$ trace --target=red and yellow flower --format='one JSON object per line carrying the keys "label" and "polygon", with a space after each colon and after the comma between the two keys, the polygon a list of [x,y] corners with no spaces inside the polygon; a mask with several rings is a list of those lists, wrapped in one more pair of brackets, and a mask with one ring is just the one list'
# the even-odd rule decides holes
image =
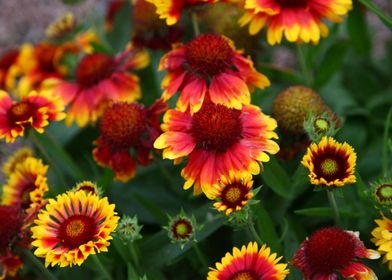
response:
{"label": "red and yellow flower", "polygon": [[3,165],[3,172],[7,177],[11,175],[15,170],[17,165],[20,163],[24,162],[28,157],[32,157],[33,155],[33,151],[28,147],[23,147],[18,150],[8,157],[6,161]]}
{"label": "red and yellow flower", "polygon": [[181,14],[183,10],[188,9],[192,7],[199,6],[205,4],[213,4],[219,0],[147,0],[156,6],[156,12],[159,16],[159,18],[166,20],[167,25],[171,25],[175,24],[180,20]]}
{"label": "red and yellow flower", "polygon": [[10,49],[3,53],[0,58],[0,89],[6,90],[10,90],[9,85],[12,84],[12,79],[13,79],[12,75],[12,71],[10,71],[12,65],[16,62],[19,55],[19,50],[17,49]]}
{"label": "red and yellow flower", "polygon": [[279,145],[271,139],[278,137],[274,130],[278,124],[274,119],[262,113],[259,107],[248,105],[244,105],[241,111],[218,104],[205,103],[201,109],[192,115],[176,110],[168,110],[164,117],[164,123],[162,127],[164,133],[157,138],[154,144],[155,149],[163,149],[163,158],[172,159],[176,162],[189,155],[188,162],[181,174],[185,179],[184,189],[188,189],[194,185],[194,195],[203,192],[210,198],[214,196],[211,190],[212,186],[217,183],[222,175],[227,176],[230,171],[248,172],[252,174],[260,174],[260,163],[269,161],[269,154],[276,154],[279,150]]}
{"label": "red and yellow flower", "polygon": [[282,257],[277,257],[276,253],[271,254],[270,248],[263,244],[259,250],[256,242],[250,242],[247,246],[243,245],[241,249],[234,247],[232,253],[226,253],[225,257],[223,257],[220,263],[216,263],[216,268],[211,268],[211,271],[208,273],[207,280],[239,280],[243,279],[245,280],[258,279],[281,280],[285,279],[289,273],[286,263],[278,263]]}
{"label": "red and yellow flower", "polygon": [[178,90],[180,94],[177,104],[178,109],[184,113],[189,107],[192,112],[197,112],[201,107],[205,99],[211,100],[215,104],[222,104],[237,109],[241,109],[242,105],[250,104],[250,91],[255,87],[262,89],[270,84],[269,80],[255,69],[251,60],[242,56],[240,52],[236,51],[232,43],[227,39],[219,35],[208,34],[198,36],[186,45],[177,47],[164,56],[160,62],[159,70],[167,70],[167,74],[162,81],[162,85],[164,92],[162,96],[164,100],[169,100]]}
{"label": "red and yellow flower", "polygon": [[63,113],[64,107],[62,100],[58,97],[53,95],[47,91],[39,91],[41,92],[31,91],[28,95],[23,97],[21,101],[15,101],[4,91],[0,91],[0,138],[5,138],[6,142],[12,142],[19,136],[23,136],[26,128],[33,127],[38,133],[43,133],[44,127],[48,125],[50,121],[57,121],[65,118],[65,113]]}
{"label": "red and yellow flower", "polygon": [[53,266],[58,264],[62,267],[82,264],[90,254],[94,254],[103,251],[107,251],[107,247],[110,245],[111,235],[116,228],[119,218],[114,210],[115,204],[109,204],[107,197],[100,199],[96,194],[89,194],[83,191],[77,191],[59,195],[54,199],[50,199],[45,209],[40,211],[38,217],[35,221],[36,226],[31,228],[33,241],[32,245],[38,248],[33,253],[39,257],[45,258],[45,266]]}
{"label": "red and yellow flower", "polygon": [[21,45],[18,49],[12,50],[4,54],[2,61],[3,74],[1,74],[2,78],[2,89],[12,92],[17,93],[19,81],[23,76],[31,71],[35,66],[35,60],[31,59],[34,53],[34,47],[30,43],[26,43]]}
{"label": "red and yellow flower", "polygon": [[19,256],[15,255],[10,251],[6,251],[5,254],[1,254],[0,257],[0,268],[2,272],[2,275],[0,275],[0,280],[7,279],[12,279],[23,266],[23,262],[21,258]]}
{"label": "red and yellow flower", "polygon": [[45,202],[44,195],[48,190],[46,174],[49,166],[43,164],[41,160],[31,157],[27,157],[25,160],[15,166],[14,172],[9,175],[7,183],[4,185],[3,189],[2,204],[7,205],[11,205],[20,207],[28,213],[34,212],[36,208],[42,207]]}
{"label": "red and yellow flower", "polygon": [[260,0],[245,0],[244,7],[246,11],[242,18],[239,21],[241,27],[249,23],[249,33],[253,35],[257,33],[266,25],[268,25],[267,36],[267,40],[270,45],[281,43],[283,34],[289,42],[303,42],[307,43],[311,42],[317,44],[321,37],[326,37],[328,34],[328,27],[323,21],[325,18],[333,22],[341,22],[343,16],[347,14],[352,8],[352,0]]}
{"label": "red and yellow flower", "polygon": [[252,179],[252,175],[248,173],[243,173],[236,171],[231,171],[228,176],[221,176],[220,181],[213,185],[211,190],[211,194],[207,195],[210,197],[215,197],[218,201],[214,203],[214,206],[218,211],[227,213],[225,214],[229,216],[232,212],[236,212],[241,210],[253,196],[251,190],[253,183]]}
{"label": "red and yellow flower", "polygon": [[131,69],[137,69],[145,67],[149,61],[147,52],[141,52],[128,48],[126,51],[114,57],[101,53],[88,54],[81,59],[76,69],[76,81],[57,80],[53,80],[46,82],[52,91],[60,95],[68,106],[66,124],[70,125],[75,121],[80,127],[84,127],[89,123],[94,123],[102,114],[105,108],[111,101],[118,102],[132,102],[140,98],[141,94],[138,77],[127,71]]}
{"label": "red and yellow flower", "polygon": [[[28,45],[22,46],[21,52],[24,52],[25,59],[29,65],[26,69],[21,71],[20,76],[21,76],[16,87],[16,91],[19,96],[24,96],[33,90],[40,90],[43,81],[50,78],[63,78],[69,71],[62,61],[66,53],[72,53],[76,54],[79,50],[77,46],[71,43],[57,44],[42,42],[33,47]],[[23,49],[27,47],[27,51]]]}
{"label": "red and yellow flower", "polygon": [[345,231],[339,228],[333,227],[327,227],[315,231],[309,238],[302,242],[293,259],[292,264],[302,270],[305,280],[320,280],[329,279],[338,280],[338,271],[344,279],[375,280],[378,279],[372,270],[357,260],[361,258],[376,259],[380,257],[379,253],[375,250],[367,249],[359,238],[359,234],[349,231]]}
{"label": "red and yellow flower", "polygon": [[123,102],[115,103],[106,109],[100,122],[100,135],[95,143],[97,146],[93,151],[93,156],[96,162],[101,166],[111,168],[115,173],[114,179],[119,181],[126,182],[135,176],[136,172],[136,164],[131,154],[131,150],[135,150],[136,160],[139,164],[146,165],[150,163],[152,156],[153,143],[161,132],[159,125],[159,117],[166,109],[166,104],[159,99],[150,107],[146,109],[141,104]]}
{"label": "red and yellow flower", "polygon": [[301,163],[309,170],[310,174],[309,173],[310,182],[314,185],[321,185],[333,187],[341,187],[347,184],[356,182],[355,172],[356,158],[356,154],[351,146],[345,142],[343,144],[339,143],[331,137],[323,137],[318,144],[314,143],[313,142],[307,150],[307,154],[303,158]]}
{"label": "red and yellow flower", "polygon": [[[383,263],[388,263],[388,267],[392,272],[392,220],[387,217],[383,215],[381,219],[374,220],[378,225],[371,233],[374,238],[371,240],[378,248],[378,252],[383,255]],[[392,213],[392,209],[390,212]]]}

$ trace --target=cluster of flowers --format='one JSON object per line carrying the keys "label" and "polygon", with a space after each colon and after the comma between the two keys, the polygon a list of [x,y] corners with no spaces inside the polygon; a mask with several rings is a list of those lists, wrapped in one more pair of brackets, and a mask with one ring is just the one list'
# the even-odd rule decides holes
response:
{"label": "cluster of flowers", "polygon": [[3,172],[7,181],[2,190],[3,194],[0,207],[0,231],[2,239],[0,246],[0,261],[2,268],[2,277],[15,275],[19,269],[23,266],[23,262],[19,255],[26,249],[30,250],[34,246],[38,247],[34,253],[38,256],[46,257],[46,267],[50,264],[54,265],[58,263],[62,266],[80,264],[91,254],[102,251],[107,251],[111,237],[110,233],[115,230],[119,218],[114,211],[114,205],[109,204],[107,198],[100,198],[97,187],[89,181],[83,181],[66,193],[49,200],[44,197],[48,190],[47,177],[48,165],[43,164],[41,159],[34,157],[32,149],[26,147],[19,150],[7,160],[3,167]]}
{"label": "cluster of flowers", "polygon": [[[31,128],[42,134],[49,121],[65,120],[66,125],[75,124],[82,128],[99,123],[99,136],[91,155],[99,165],[114,170],[114,180],[126,182],[136,176],[136,163],[143,165],[149,164],[153,157],[153,149],[162,150],[162,157],[179,164],[184,160],[186,164],[180,173],[185,181],[183,189],[192,188],[195,195],[202,194],[215,201],[215,209],[228,215],[241,211],[254,195],[252,176],[259,174],[272,155],[279,153],[278,135],[275,130],[280,122],[262,112],[261,108],[251,104],[251,93],[257,89],[261,90],[270,85],[269,79],[255,68],[252,60],[235,47],[234,42],[224,36],[216,34],[197,35],[186,44],[178,43],[161,58],[158,71],[167,71],[162,82],[163,96],[148,107],[136,102],[142,97],[139,77],[131,72],[145,67],[150,63],[148,53],[139,47],[166,47],[181,37],[181,28],[168,28],[162,36],[162,25],[154,11],[170,25],[178,23],[182,11],[219,1],[151,0],[152,4],[139,0],[134,2],[135,33],[132,40],[121,53],[115,55],[97,51],[94,46],[101,42],[93,32],[79,30],[71,14],[67,14],[47,29],[48,40],[34,45],[27,44],[2,56],[0,62],[0,137],[11,143]],[[86,181],[53,199],[46,200],[44,196],[48,189],[46,174],[48,167],[29,150],[25,149],[12,156],[3,169],[8,181],[3,187],[2,204],[0,208],[0,219],[5,220],[12,216],[11,226],[0,228],[2,238],[0,252],[4,275],[14,275],[23,263],[13,250],[16,245],[30,248],[30,242],[26,238],[31,231],[36,256],[45,258],[45,265],[57,265],[64,266],[81,265],[90,254],[107,250],[112,232],[116,229],[119,218],[106,197],[102,197],[94,184]],[[361,279],[376,279],[374,272],[357,260],[361,258],[378,258],[381,252],[392,271],[392,221],[384,215],[382,220],[375,220],[379,226],[372,233],[379,252],[365,248],[357,233],[334,227],[319,229],[303,242],[294,257],[292,264],[302,270],[306,279],[338,279],[338,274],[346,278]],[[267,40],[270,45],[281,43],[283,33],[289,42],[317,43],[321,36],[326,36],[328,27],[321,21],[325,18],[336,22],[352,8],[351,0],[310,0],[294,1],[264,0],[260,1],[246,0],[232,5],[240,5],[245,11],[239,22],[243,25],[249,24],[250,35],[257,33],[268,24]],[[329,191],[356,181],[355,170],[356,154],[348,143],[338,143],[327,128],[335,121],[327,114],[312,120],[314,131],[320,138],[309,146],[302,163],[309,171],[310,182],[314,185],[326,187]],[[208,279],[284,279],[288,274],[287,264],[279,263],[281,257],[271,253],[266,244],[260,247],[252,242],[240,249],[234,248],[232,254],[228,253],[208,274]],[[168,228],[174,239],[188,239],[195,230],[190,221],[182,216]],[[113,27],[115,14],[126,1],[118,1],[109,9],[105,26],[109,32]],[[390,200],[391,183],[375,191],[381,199]],[[179,92],[174,109],[167,109],[167,103],[176,97]],[[76,59],[75,68],[64,62],[70,59]],[[159,120],[163,113],[163,125]]]}

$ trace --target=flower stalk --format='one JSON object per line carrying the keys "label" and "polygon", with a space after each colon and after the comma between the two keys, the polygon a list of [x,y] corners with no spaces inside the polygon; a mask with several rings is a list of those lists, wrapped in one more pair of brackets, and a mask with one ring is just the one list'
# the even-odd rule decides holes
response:
{"label": "flower stalk", "polygon": [[192,12],[191,14],[192,22],[193,29],[195,37],[199,36],[200,34],[200,30],[199,26],[196,12]]}
{"label": "flower stalk", "polygon": [[92,254],[92,259],[94,262],[94,263],[99,270],[102,274],[104,278],[108,280],[112,280],[112,278],[111,276],[96,254],[94,254],[93,256]]}
{"label": "flower stalk", "polygon": [[28,250],[23,250],[23,255],[28,261],[28,263],[32,264],[39,272],[43,279],[50,280],[56,280],[57,278],[53,275],[51,271],[48,270],[38,258],[34,256],[32,252]]}
{"label": "flower stalk", "polygon": [[260,237],[255,228],[254,223],[254,222],[251,215],[249,215],[248,220],[248,227],[251,234],[258,244],[262,244],[263,243]]}
{"label": "flower stalk", "polygon": [[334,194],[332,190],[327,190],[328,199],[334,214],[335,225],[338,226],[339,226],[340,222],[340,215],[338,209],[338,208]]}

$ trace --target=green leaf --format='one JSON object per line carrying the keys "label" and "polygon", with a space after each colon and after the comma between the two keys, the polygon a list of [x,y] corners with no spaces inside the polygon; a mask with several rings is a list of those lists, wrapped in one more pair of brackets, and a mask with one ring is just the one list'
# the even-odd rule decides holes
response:
{"label": "green leaf", "polygon": [[43,134],[36,133],[35,131],[31,131],[31,138],[34,143],[37,147],[47,159],[51,163],[55,165],[54,167],[58,169],[59,172],[65,171],[67,173],[75,180],[81,180],[85,178],[84,172],[83,172],[67,152],[63,148],[59,142],[47,132]]}
{"label": "green leaf", "polygon": [[332,77],[342,66],[345,54],[348,48],[347,42],[342,41],[338,41],[332,45],[326,52],[321,62],[317,68],[315,82],[315,86],[317,89],[320,88],[329,81]]}
{"label": "green leaf", "polygon": [[370,54],[371,46],[371,42],[367,23],[366,18],[366,12],[362,11],[358,2],[354,2],[354,9],[348,14],[348,18],[347,27],[351,42],[351,45],[355,50],[358,54],[362,55],[366,55],[366,56]]}
{"label": "green leaf", "polygon": [[309,173],[307,169],[301,164],[300,164],[294,173],[291,178],[292,184],[291,182],[291,187],[294,194],[294,196],[296,196],[306,191],[307,190],[311,190],[310,181],[308,174]]}
{"label": "green leaf", "polygon": [[262,241],[268,243],[268,244],[274,252],[281,252],[282,250],[279,239],[279,237],[275,229],[275,226],[268,212],[259,204],[256,209],[257,220],[256,221],[256,228],[260,236]]}
{"label": "green leaf", "polygon": [[161,224],[166,224],[168,220],[168,218],[165,211],[160,207],[151,201],[136,193],[134,193],[134,197],[150,214]]}
{"label": "green leaf", "polygon": [[122,5],[120,9],[116,14],[113,21],[112,30],[107,34],[107,38],[109,43],[115,52],[119,52],[123,50],[128,42],[129,42],[131,38],[132,24],[132,7],[128,1]]}
{"label": "green leaf", "polygon": [[383,12],[380,7],[375,4],[374,1],[370,0],[359,0],[359,2],[360,2],[375,14],[379,17],[382,22],[391,30],[392,30],[392,19]]}
{"label": "green leaf", "polygon": [[265,164],[264,168],[264,172],[260,173],[267,186],[273,190],[276,193],[281,196],[286,198],[290,198],[292,193],[291,190],[290,178],[286,172],[279,163],[275,157],[271,157],[269,162]]}

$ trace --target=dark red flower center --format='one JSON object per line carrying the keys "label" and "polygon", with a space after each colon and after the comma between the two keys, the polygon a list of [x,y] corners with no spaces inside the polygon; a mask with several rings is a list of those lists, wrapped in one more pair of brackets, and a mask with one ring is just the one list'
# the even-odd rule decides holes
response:
{"label": "dark red flower center", "polygon": [[343,268],[353,260],[355,256],[355,241],[353,236],[341,229],[333,227],[321,229],[313,233],[307,241],[304,249],[305,251],[305,255],[310,267],[317,273],[329,274],[333,272],[334,270]]}
{"label": "dark red flower center", "polygon": [[79,84],[84,87],[90,87],[109,77],[113,72],[115,64],[113,58],[107,55],[98,53],[96,54],[85,55],[80,62],[76,70],[76,79]]}
{"label": "dark red flower center", "polygon": [[87,193],[96,194],[97,194],[96,190],[93,184],[86,183],[84,184],[79,184],[77,188],[77,191],[80,191],[81,190]]}
{"label": "dark red flower center", "polygon": [[31,192],[36,188],[35,184],[32,182],[30,182],[24,186],[21,194],[21,205],[22,209],[26,209],[29,208],[30,204],[31,204],[30,193]]}
{"label": "dark red flower center", "polygon": [[62,223],[59,229],[58,237],[64,247],[71,249],[76,248],[82,245],[94,240],[97,230],[96,225],[93,218],[87,216],[81,215],[75,215],[70,217]]}
{"label": "dark red flower center", "polygon": [[9,120],[13,123],[18,122],[24,122],[29,120],[34,114],[36,110],[36,106],[30,103],[25,101],[21,101],[12,105],[10,109],[8,111],[8,116]]}
{"label": "dark red flower center", "polygon": [[245,270],[237,272],[228,280],[256,280],[260,279],[256,274],[254,271],[250,270]]}
{"label": "dark red flower center", "polygon": [[327,182],[331,182],[335,180],[345,178],[346,172],[348,168],[348,160],[347,156],[342,153],[343,152],[336,151],[336,153],[332,153],[327,152],[322,154],[316,155],[314,159],[314,166],[315,170],[314,171],[318,178],[324,178]]}
{"label": "dark red flower center", "polygon": [[5,52],[0,59],[0,69],[6,71],[11,67],[11,65],[15,63],[19,54],[19,51],[17,50],[10,50],[6,52]]}
{"label": "dark red flower center", "polygon": [[9,246],[11,242],[17,235],[21,227],[22,223],[22,217],[18,208],[13,206],[0,205],[0,237],[1,235],[0,242],[0,255],[4,253]]}
{"label": "dark red flower center", "polygon": [[242,202],[247,200],[246,197],[249,191],[248,188],[240,183],[234,183],[224,187],[220,196],[222,204],[230,208],[234,209],[238,206],[242,206]]}
{"label": "dark red flower center", "polygon": [[279,5],[284,8],[302,8],[307,7],[308,3],[308,0],[276,0]]}
{"label": "dark red flower center", "polygon": [[101,120],[100,127],[101,136],[102,136],[105,142],[113,148],[123,149],[124,148],[128,148],[138,143],[147,125],[146,116],[146,110],[141,105],[134,103],[117,103],[105,110]]}
{"label": "dark red flower center", "polygon": [[192,122],[192,135],[198,145],[207,150],[211,150],[220,152],[224,152],[234,144],[238,142],[242,137],[242,125],[240,119],[241,110],[232,109],[220,104],[217,105],[209,103],[211,104],[204,104],[202,108],[198,112],[193,115]]}
{"label": "dark red flower center", "polygon": [[174,238],[174,239],[179,240],[188,240],[193,232],[193,228],[191,223],[189,220],[182,218],[174,222],[171,227],[171,231]]}
{"label": "dark red flower center", "polygon": [[34,52],[36,58],[38,62],[40,70],[46,73],[50,73],[57,72],[54,65],[55,56],[58,49],[58,46],[53,45],[44,43],[43,43],[36,46]]}
{"label": "dark red flower center", "polygon": [[215,75],[220,73],[226,69],[231,66],[231,59],[233,52],[233,50],[229,44],[222,36],[209,34],[198,36],[185,46],[186,55],[186,59],[190,67],[194,70],[199,73],[210,75]]}

